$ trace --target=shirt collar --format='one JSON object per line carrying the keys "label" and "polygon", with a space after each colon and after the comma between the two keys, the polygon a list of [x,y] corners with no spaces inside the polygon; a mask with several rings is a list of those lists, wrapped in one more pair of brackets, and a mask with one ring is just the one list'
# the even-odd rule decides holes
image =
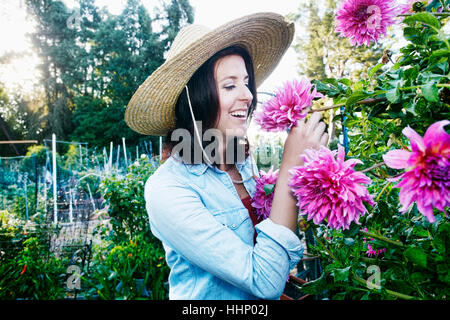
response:
{"label": "shirt collar", "polygon": [[[208,164],[202,163],[200,164],[185,164],[186,167],[188,171],[198,176],[199,176],[205,173],[209,166],[212,170],[216,170],[216,168],[212,168],[214,167]],[[236,166],[238,170],[241,174],[242,176],[243,169],[250,159],[250,156],[243,161],[245,162],[240,162],[236,163]]]}

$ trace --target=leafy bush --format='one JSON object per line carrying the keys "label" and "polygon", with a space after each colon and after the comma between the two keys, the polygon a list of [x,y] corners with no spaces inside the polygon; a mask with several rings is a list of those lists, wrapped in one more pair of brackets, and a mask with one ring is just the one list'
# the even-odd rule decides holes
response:
{"label": "leafy bush", "polygon": [[107,205],[107,214],[109,217],[112,230],[108,236],[112,242],[117,243],[128,242],[138,235],[143,234],[150,239],[154,238],[150,231],[144,196],[144,186],[147,179],[156,169],[155,165],[146,157],[144,157],[129,166],[129,171],[125,177],[116,174],[103,180],[100,186],[104,198]]}
{"label": "leafy bush", "polygon": [[90,288],[88,294],[91,298],[97,296],[101,299],[167,299],[167,290],[164,284],[167,280],[169,269],[164,259],[165,255],[160,241],[152,235],[145,206],[144,191],[145,180],[156,170],[156,166],[145,157],[129,166],[129,172],[124,176],[114,175],[102,180],[101,187],[107,207],[106,214],[109,219],[107,224],[102,225],[95,231],[104,241],[103,245],[96,246],[91,271],[84,279],[88,282]]}
{"label": "leafy bush", "polygon": [[350,142],[348,156],[364,160],[364,165],[359,165],[358,170],[367,169],[373,182],[369,190],[375,197],[377,204],[372,208],[368,208],[369,214],[360,219],[361,225],[353,223],[348,231],[331,230],[323,226],[312,226],[317,244],[308,249],[320,257],[324,271],[320,278],[303,286],[302,291],[314,294],[324,294],[333,299],[448,299],[450,292],[450,257],[448,250],[450,243],[450,225],[448,219],[448,206],[445,213],[434,208],[435,222],[431,223],[418,210],[415,203],[405,214],[400,214],[398,189],[385,179],[397,176],[401,171],[385,167],[382,156],[390,149],[408,149],[409,141],[402,134],[403,128],[410,126],[422,136],[429,126],[439,120],[449,119],[449,64],[450,48],[447,35],[441,29],[447,20],[446,15],[433,15],[427,11],[405,17],[403,33],[408,44],[400,49],[399,58],[390,65],[385,65],[386,61],[375,66],[368,72],[367,78],[352,84],[349,79],[324,79],[315,82],[320,92],[333,98],[335,106],[345,106],[346,125],[349,129]]}
{"label": "leafy bush", "polygon": [[113,299],[146,299],[159,300],[166,299],[167,293],[164,284],[167,279],[169,269],[165,263],[164,258],[164,252],[161,247],[146,241],[144,236],[140,235],[126,243],[114,246],[105,254],[102,250],[98,251],[91,269],[93,270],[86,279],[91,287],[88,294],[92,297],[97,296],[102,299],[112,300]]}
{"label": "leafy bush", "polygon": [[48,234],[57,231],[43,224],[31,225],[17,218],[12,214],[5,211],[0,211],[0,299],[34,299],[39,300],[56,299],[60,299],[64,298],[65,294],[64,280],[66,276],[64,267],[66,262],[64,257],[56,257],[49,249],[49,243]]}

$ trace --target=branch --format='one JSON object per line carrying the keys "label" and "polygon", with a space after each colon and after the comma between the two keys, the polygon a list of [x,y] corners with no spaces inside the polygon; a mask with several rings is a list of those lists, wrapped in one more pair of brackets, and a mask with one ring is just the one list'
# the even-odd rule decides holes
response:
{"label": "branch", "polygon": [[377,239],[385,242],[391,244],[401,247],[404,247],[404,245],[403,243],[399,241],[395,241],[387,238],[383,236],[368,232],[367,232],[363,230],[358,231],[366,235]]}
{"label": "branch", "polygon": [[[388,99],[385,97],[381,97],[379,98],[372,98],[359,101],[354,104],[357,104],[358,105],[375,103],[385,101]],[[311,113],[324,111],[337,108],[344,106],[345,106],[345,103],[341,103],[329,107],[325,107],[308,111],[308,113]]]}
{"label": "branch", "polygon": [[[395,297],[406,300],[418,299],[417,298],[404,294],[397,292],[391,290],[385,289],[388,294]],[[353,279],[360,283],[366,285],[367,287],[367,281],[361,278],[356,275],[353,275]],[[373,284],[371,284],[375,290],[380,290],[381,288],[381,286],[371,283]]]}
{"label": "branch", "polygon": [[[434,12],[426,12],[434,16],[450,16],[450,12],[440,12],[442,13]],[[402,17],[406,17],[411,16],[416,14],[417,13],[413,13],[409,14],[400,14],[396,16]]]}
{"label": "branch", "polygon": [[360,171],[360,172],[364,173],[374,169],[380,167],[386,163],[382,162],[380,163],[378,163],[370,167]]}

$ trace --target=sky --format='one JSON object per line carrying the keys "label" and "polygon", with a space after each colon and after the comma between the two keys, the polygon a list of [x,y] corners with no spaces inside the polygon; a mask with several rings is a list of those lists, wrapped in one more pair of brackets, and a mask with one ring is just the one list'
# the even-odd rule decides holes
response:
{"label": "sky", "polygon": [[[303,0],[282,0],[278,1],[268,0],[229,0],[225,1],[215,0],[189,0],[195,11],[195,24],[201,24],[210,28],[214,28],[234,19],[257,12],[274,12],[284,15],[296,11]],[[9,50],[19,51],[24,50],[32,51],[30,43],[25,34],[34,30],[31,21],[26,21],[25,8],[25,0],[0,0],[0,55]],[[0,76],[0,81],[6,82],[10,88],[20,85],[30,90],[38,77],[34,66],[38,63],[38,57],[33,54],[20,60],[6,69]],[[296,54],[293,48],[289,48],[277,67],[268,79],[260,86],[259,91],[273,91],[286,81],[297,77],[297,61]],[[127,0],[95,0],[98,7],[106,6],[111,13],[119,15]],[[140,0],[151,11],[154,0]],[[72,0],[62,0],[69,8],[73,8],[76,2]]]}
{"label": "sky", "polygon": [[[272,0],[229,0],[225,1],[211,0],[189,0],[195,9],[195,18],[194,23],[204,25],[211,28],[217,27],[234,19],[250,14],[258,12],[274,12],[283,15],[297,11],[302,0],[280,0],[276,1]],[[291,46],[285,54],[277,67],[269,77],[264,82],[259,89],[261,91],[274,91],[274,89],[282,85],[285,81],[290,80],[298,76],[297,71],[297,55]]]}
{"label": "sky", "polygon": [[[39,76],[36,66],[39,62],[39,57],[34,53],[30,42],[25,33],[33,31],[33,23],[27,20],[25,12],[25,0],[0,0],[0,56],[9,50],[20,51],[25,51],[29,53],[21,59],[15,60],[14,64],[9,65],[0,72],[0,81],[6,84],[8,89],[14,92],[16,88],[27,92],[33,92],[35,86],[38,86]],[[189,0],[195,11],[194,23],[203,25],[212,29],[237,18],[257,12],[274,12],[283,15],[297,11],[300,4],[303,0],[228,0],[224,1],[218,0]],[[289,48],[274,71],[259,87],[258,91],[273,92],[285,82],[298,76],[297,56],[293,48]],[[272,144],[285,139],[286,133],[269,133],[259,130],[252,121],[248,131],[248,137],[251,143],[256,139],[263,140],[267,143]],[[100,8],[104,6],[113,14],[120,14],[127,0],[95,0],[96,5]],[[151,14],[155,1],[156,0],[141,0]],[[73,0],[62,0],[68,8],[74,8],[77,2]],[[265,95],[259,95],[260,101],[269,97]]]}

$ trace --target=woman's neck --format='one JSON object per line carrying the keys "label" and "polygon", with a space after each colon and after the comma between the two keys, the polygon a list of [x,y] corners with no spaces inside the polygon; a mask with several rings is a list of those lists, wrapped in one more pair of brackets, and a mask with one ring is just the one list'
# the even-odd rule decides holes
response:
{"label": "woman's neck", "polygon": [[[230,141],[225,136],[220,142],[218,147],[218,151],[220,156],[220,159],[218,164],[218,168],[223,171],[228,171],[232,169],[234,165],[233,163],[226,163],[230,161],[230,154],[227,158],[226,154],[227,152],[227,147]],[[231,158],[232,159],[234,158],[234,154]]]}

